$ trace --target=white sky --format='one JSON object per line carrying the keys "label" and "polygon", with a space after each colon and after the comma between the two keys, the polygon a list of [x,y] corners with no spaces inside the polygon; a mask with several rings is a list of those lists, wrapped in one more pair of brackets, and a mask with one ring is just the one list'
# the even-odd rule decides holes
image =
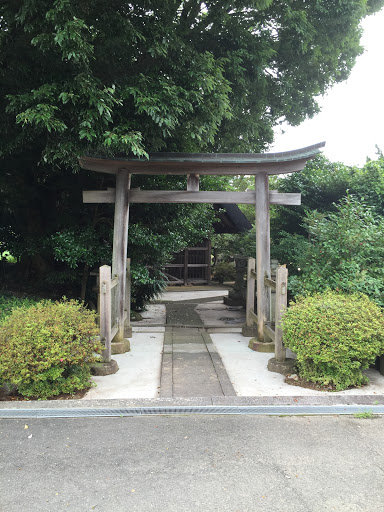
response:
{"label": "white sky", "polygon": [[[282,151],[300,148],[322,141],[327,141],[323,153],[332,161],[339,161],[348,165],[363,166],[367,157],[377,159],[375,144],[379,146],[384,153],[384,10],[374,15],[367,17],[362,24],[364,31],[362,39],[362,45],[366,50],[357,60],[348,80],[334,86],[323,99],[319,101],[322,111],[312,119],[306,121],[297,127],[286,126],[277,128],[275,142],[269,151]],[[285,133],[281,134],[283,128]]]}

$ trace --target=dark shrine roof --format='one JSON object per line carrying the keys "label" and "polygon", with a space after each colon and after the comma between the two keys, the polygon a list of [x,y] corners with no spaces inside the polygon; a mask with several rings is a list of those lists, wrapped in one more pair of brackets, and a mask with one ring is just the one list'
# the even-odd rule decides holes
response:
{"label": "dark shrine roof", "polygon": [[149,153],[149,159],[133,157],[99,158],[84,156],[79,159],[80,166],[84,169],[113,174],[120,170],[126,170],[133,174],[150,174],[154,175],[175,174],[179,175],[192,174],[219,175],[237,175],[241,174],[252,175],[262,172],[269,174],[278,174],[294,172],[302,170],[305,165],[306,161],[316,156],[324,146],[325,142],[320,143],[303,148],[290,151],[275,153]]}
{"label": "dark shrine roof", "polygon": [[251,229],[252,225],[244,214],[237,205],[233,204],[215,204],[214,206],[215,210],[219,210],[217,214],[219,221],[214,224],[214,229],[216,233],[240,233],[245,232]]}

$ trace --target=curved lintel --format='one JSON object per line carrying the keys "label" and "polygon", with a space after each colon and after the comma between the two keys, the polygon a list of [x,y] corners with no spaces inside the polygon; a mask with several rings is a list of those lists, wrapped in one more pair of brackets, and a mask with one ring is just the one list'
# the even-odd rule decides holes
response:
{"label": "curved lintel", "polygon": [[266,173],[271,175],[296,172],[302,170],[308,160],[314,158],[326,143],[322,142],[308,147],[285,152],[256,154],[252,153],[151,153],[148,159],[141,159],[136,157],[102,158],[84,156],[79,159],[80,166],[85,169],[103,173],[116,174],[118,170],[126,169],[131,174],[167,175],[185,175],[189,174],[212,175],[255,175],[261,173]]}

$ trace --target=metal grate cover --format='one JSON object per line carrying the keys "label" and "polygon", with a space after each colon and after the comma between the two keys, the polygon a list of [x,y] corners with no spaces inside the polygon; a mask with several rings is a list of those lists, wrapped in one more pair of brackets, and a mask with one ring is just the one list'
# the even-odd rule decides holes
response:
{"label": "metal grate cover", "polygon": [[126,417],[150,415],[192,415],[196,414],[203,415],[281,415],[343,415],[363,413],[380,414],[384,414],[384,405],[346,405],[324,406],[296,405],[294,406],[205,406],[143,407],[121,408],[61,408],[13,409],[0,409],[0,418],[8,419],[27,418],[73,418],[96,417]]}

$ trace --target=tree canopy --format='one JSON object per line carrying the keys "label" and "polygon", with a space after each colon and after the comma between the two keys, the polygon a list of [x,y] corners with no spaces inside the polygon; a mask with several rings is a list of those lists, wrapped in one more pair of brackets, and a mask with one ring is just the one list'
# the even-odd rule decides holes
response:
{"label": "tree canopy", "polygon": [[[62,279],[74,279],[72,269],[96,264],[110,253],[111,209],[81,204],[81,189],[111,186],[107,178],[78,171],[77,159],[81,154],[102,155],[133,154],[145,157],[150,151],[209,151],[236,152],[263,151],[273,139],[273,126],[285,120],[294,125],[317,112],[316,96],[347,77],[360,52],[361,19],[384,6],[384,0],[215,0],[202,2],[195,0],[143,0],[137,3],[118,0],[3,0],[0,4],[0,251],[8,249],[32,271],[31,275],[46,273],[56,259],[62,263]],[[178,247],[206,234],[212,215],[208,207],[198,206],[197,213],[192,214],[192,207],[178,205],[173,207],[135,207],[130,249],[134,255],[146,255],[145,264],[153,264],[156,255],[158,264]],[[137,176],[135,187],[152,188],[159,184],[150,177],[142,182]],[[177,180],[164,179],[163,188],[182,186]],[[166,225],[173,238],[164,243]],[[191,216],[196,220],[195,229],[190,223]],[[53,275],[57,281],[59,275],[55,266]],[[149,225],[154,236],[146,236]]]}
{"label": "tree canopy", "polygon": [[95,0],[78,2],[73,0],[4,0],[0,7],[0,97],[2,112],[1,132],[6,134],[0,142],[0,154],[5,156],[38,147],[45,162],[61,164],[71,162],[81,152],[121,152],[137,154],[163,149],[179,151],[261,151],[273,139],[272,127],[284,119],[295,125],[318,111],[315,95],[323,94],[329,86],[347,78],[356,58],[362,51],[360,41],[360,19],[383,6],[384,0],[291,0],[211,1],[145,0],[137,2]]}

